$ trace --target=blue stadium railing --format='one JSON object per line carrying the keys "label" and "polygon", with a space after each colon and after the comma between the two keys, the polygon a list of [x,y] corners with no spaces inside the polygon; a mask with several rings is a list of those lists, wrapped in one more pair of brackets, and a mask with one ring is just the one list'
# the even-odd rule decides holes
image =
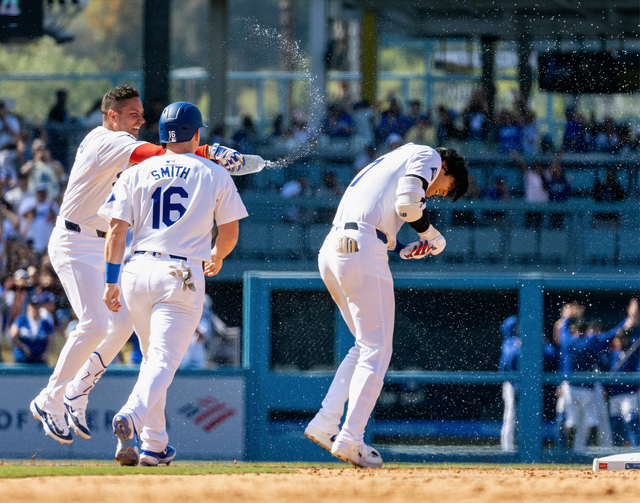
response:
{"label": "blue stadium railing", "polygon": [[[640,383],[639,374],[611,373],[578,373],[568,376],[543,372],[542,343],[545,292],[573,290],[585,290],[621,292],[637,296],[640,292],[640,277],[636,275],[624,276],[612,275],[458,274],[440,275],[423,273],[419,275],[397,275],[394,279],[396,289],[410,288],[421,290],[514,290],[518,292],[519,333],[522,339],[522,353],[519,364],[521,371],[514,377],[521,383],[518,416],[518,453],[488,456],[484,454],[465,454],[461,459],[454,449],[439,455],[418,453],[402,454],[381,448],[389,461],[442,461],[463,459],[469,461],[518,461],[527,463],[550,462],[591,462],[588,458],[559,449],[543,449],[544,426],[542,418],[543,384],[559,384],[563,379],[573,382]],[[243,365],[247,373],[247,429],[248,433],[247,460],[328,460],[327,454],[303,437],[301,428],[290,431],[275,428],[270,415],[274,410],[313,411],[318,409],[333,376],[333,372],[274,371],[271,367],[271,342],[272,318],[271,293],[278,290],[303,291],[324,289],[322,282],[317,273],[269,273],[252,271],[244,274],[244,338]],[[504,376],[496,372],[444,372],[394,371],[387,374],[384,382],[414,381],[433,384],[495,384],[503,382]],[[342,358],[353,344],[353,338],[343,321],[336,323],[335,339],[336,359]],[[371,441],[371,432],[377,429],[373,418],[369,423],[367,440]]]}

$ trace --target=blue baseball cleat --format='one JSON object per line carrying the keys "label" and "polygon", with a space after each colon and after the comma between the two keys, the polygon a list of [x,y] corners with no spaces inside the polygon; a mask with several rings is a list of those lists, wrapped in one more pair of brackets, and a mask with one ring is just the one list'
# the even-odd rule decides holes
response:
{"label": "blue baseball cleat", "polygon": [[137,433],[133,422],[129,415],[125,414],[117,414],[114,418],[112,423],[113,429],[113,433],[118,437],[118,443],[115,460],[119,462],[121,466],[137,466],[140,457],[139,453]]}
{"label": "blue baseball cleat", "polygon": [[140,466],[149,466],[154,467],[160,464],[164,464],[168,466],[174,459],[176,455],[176,449],[168,444],[166,449],[160,453],[144,450],[143,449],[140,455]]}

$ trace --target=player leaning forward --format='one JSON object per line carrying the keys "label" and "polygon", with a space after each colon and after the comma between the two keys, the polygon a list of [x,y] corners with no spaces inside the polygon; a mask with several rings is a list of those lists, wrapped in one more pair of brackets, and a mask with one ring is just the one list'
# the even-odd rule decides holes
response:
{"label": "player leaning forward", "polygon": [[[105,94],[101,105],[103,125],[92,130],[84,139],[78,149],[57,222],[48,246],[51,261],[79,321],[62,350],[48,384],[32,402],[30,407],[34,417],[43,423],[45,433],[61,443],[70,444],[73,439],[69,429],[69,425],[83,438],[91,438],[85,415],[89,392],[134,331],[125,305],[118,313],[111,313],[105,308],[100,295],[104,286],[104,251],[106,224],[97,212],[120,175],[131,165],[165,153],[162,147],[137,140],[139,130],[144,121],[142,103],[136,90],[128,86],[118,86]],[[243,160],[239,154],[223,147],[211,149],[206,145],[198,149],[198,154],[219,161],[228,169],[238,169]],[[65,405],[68,418],[65,420]]]}
{"label": "player leaning forward", "polygon": [[[364,430],[383,385],[383,379],[391,359],[395,310],[393,282],[388,263],[387,250],[395,250],[405,259],[416,259],[442,252],[446,242],[439,232],[429,223],[425,206],[425,197],[449,196],[456,200],[465,194],[468,188],[468,174],[464,158],[451,149],[443,148],[434,149],[410,143],[379,158],[361,171],[350,184],[339,205],[332,227],[319,253],[320,274],[355,339],[355,344],[339,367],[320,410],[305,430],[305,435],[335,456],[356,466],[376,468],[382,466],[382,459],[377,451],[364,443]],[[420,241],[404,247],[396,243],[397,233],[405,221],[419,233]],[[345,420],[339,428],[347,399],[348,405]]]}
{"label": "player leaning forward", "polygon": [[[122,274],[122,292],[141,345],[143,360],[138,380],[127,402],[113,419],[114,432],[119,440],[116,458],[122,465],[136,465],[138,461],[137,431],[142,441],[140,463],[149,466],[171,462],[176,451],[169,446],[164,413],[167,389],[187,349],[201,317],[205,290],[204,273],[212,276],[220,270],[224,258],[233,250],[238,238],[238,220],[247,216],[247,212],[228,172],[222,166],[194,155],[200,140],[199,128],[203,126],[199,110],[191,103],[179,102],[165,107],[160,120],[160,141],[167,144],[167,154],[143,162],[122,174],[99,213],[111,219],[105,247],[106,283],[103,300],[112,312],[120,309],[119,273],[125,250],[127,229],[132,226],[132,259],[124,266]],[[210,248],[214,220],[219,227],[214,249]]]}

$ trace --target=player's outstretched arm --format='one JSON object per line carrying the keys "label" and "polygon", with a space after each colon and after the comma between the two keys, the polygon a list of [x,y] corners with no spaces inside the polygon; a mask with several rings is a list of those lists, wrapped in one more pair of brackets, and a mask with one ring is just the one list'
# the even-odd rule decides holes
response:
{"label": "player's outstretched arm", "polygon": [[129,225],[128,222],[114,218],[111,218],[110,227],[107,234],[105,248],[106,274],[106,284],[103,296],[103,300],[108,308],[112,311],[117,312],[121,306],[120,299],[120,289],[118,285],[118,281],[121,264],[123,259],[126,246],[126,236]]}
{"label": "player's outstretched arm", "polygon": [[239,234],[239,224],[237,219],[235,221],[224,224],[218,226],[218,234],[214,247],[211,251],[211,261],[205,264],[205,274],[208,276],[214,276],[221,270],[223,259],[233,250],[237,243]]}

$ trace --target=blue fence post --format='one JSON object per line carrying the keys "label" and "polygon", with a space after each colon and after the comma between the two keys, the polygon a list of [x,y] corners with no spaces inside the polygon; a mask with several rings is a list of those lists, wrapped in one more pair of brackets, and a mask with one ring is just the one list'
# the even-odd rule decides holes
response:
{"label": "blue fence post", "polygon": [[522,343],[519,361],[520,391],[518,414],[518,445],[520,462],[527,463],[540,463],[541,456],[543,432],[543,410],[542,387],[543,367],[542,352],[543,310],[543,281],[541,277],[531,277],[522,281],[519,292],[519,332]]}
{"label": "blue fence post", "polygon": [[245,455],[247,460],[264,460],[268,450],[269,434],[268,436],[269,420],[268,404],[263,403],[261,386],[270,367],[270,355],[271,309],[269,280],[262,277],[257,273],[249,271],[244,273],[243,298],[243,367],[246,371],[246,416]]}

